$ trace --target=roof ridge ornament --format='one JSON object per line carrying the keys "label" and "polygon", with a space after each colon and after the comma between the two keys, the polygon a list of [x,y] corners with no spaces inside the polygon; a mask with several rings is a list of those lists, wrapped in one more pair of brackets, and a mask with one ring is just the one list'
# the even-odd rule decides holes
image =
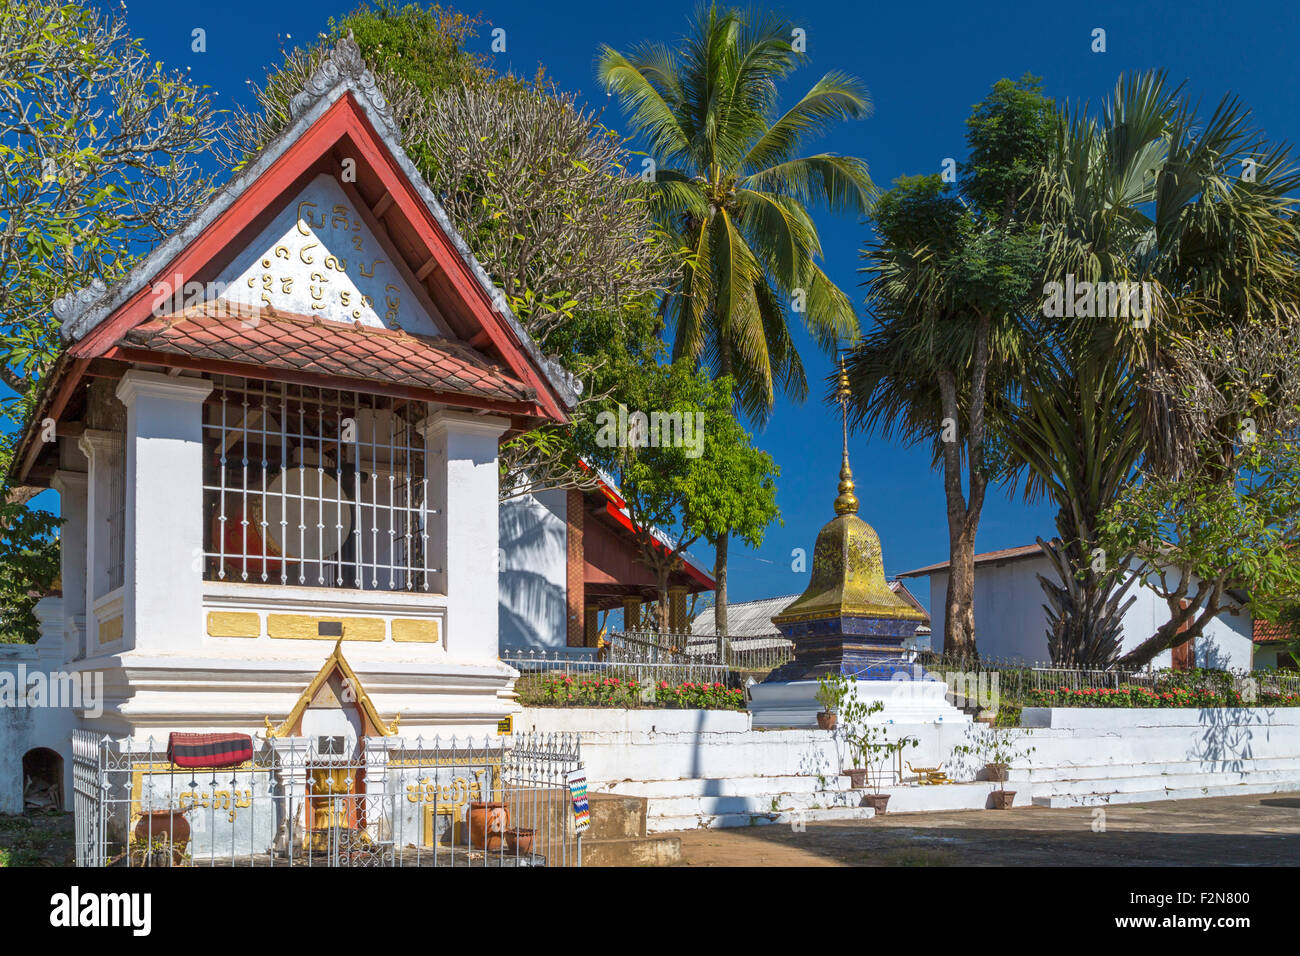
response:
{"label": "roof ridge ornament", "polygon": [[289,106],[290,117],[296,119],[341,82],[349,82],[366,99],[377,115],[392,133],[398,133],[398,126],[389,109],[388,103],[378,86],[375,76],[368,67],[351,30],[347,35],[338,41],[307,80],[302,90],[291,99]]}
{"label": "roof ridge ornament", "polygon": [[63,326],[67,326],[78,318],[82,313],[107,292],[107,287],[100,277],[95,277],[89,285],[75,290],[55,300],[53,307],[54,314]]}

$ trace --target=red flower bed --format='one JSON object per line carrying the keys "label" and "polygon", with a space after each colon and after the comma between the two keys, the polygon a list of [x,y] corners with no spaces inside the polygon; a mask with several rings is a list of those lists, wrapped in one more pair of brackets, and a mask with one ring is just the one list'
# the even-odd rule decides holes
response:
{"label": "red flower bed", "polygon": [[641,681],[611,677],[584,677],[562,674],[542,677],[539,681],[521,681],[520,694],[523,703],[534,706],[610,707],[661,707],[681,709],[745,709],[744,692],[738,689],[728,689],[724,684],[686,681],[673,685],[666,681]]}
{"label": "red flower bed", "polygon": [[1065,687],[1053,690],[1031,690],[1026,694],[1025,705],[1037,707],[1152,708],[1199,708],[1265,706],[1300,706],[1300,694],[1259,694],[1253,701],[1247,701],[1237,690],[1174,687],[1164,690],[1124,685],[1118,688],[1087,688],[1073,689]]}

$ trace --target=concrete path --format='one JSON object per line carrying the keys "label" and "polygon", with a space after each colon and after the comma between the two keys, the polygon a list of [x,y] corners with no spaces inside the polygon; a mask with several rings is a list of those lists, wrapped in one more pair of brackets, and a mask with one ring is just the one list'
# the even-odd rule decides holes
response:
{"label": "concrete path", "polygon": [[1300,862],[1300,792],[1059,809],[1028,807],[1007,811],[983,810],[886,815],[872,820],[807,824],[801,833],[786,825],[680,832],[683,866],[934,866],[957,865],[1076,866],[1295,865]]}

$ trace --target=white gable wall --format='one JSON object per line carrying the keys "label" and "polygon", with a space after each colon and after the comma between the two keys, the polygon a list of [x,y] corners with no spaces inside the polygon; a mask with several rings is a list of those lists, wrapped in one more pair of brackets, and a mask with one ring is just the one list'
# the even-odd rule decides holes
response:
{"label": "white gable wall", "polygon": [[519,497],[502,503],[499,511],[500,533],[499,623],[501,647],[556,651],[567,646],[567,493],[563,490],[551,490]]}
{"label": "white gable wall", "polygon": [[219,274],[216,290],[220,300],[344,322],[357,322],[374,327],[399,328],[414,334],[450,337],[446,321],[428,296],[416,292],[387,240],[381,241],[369,225],[369,215],[360,213],[335,178],[323,174],[314,180]]}

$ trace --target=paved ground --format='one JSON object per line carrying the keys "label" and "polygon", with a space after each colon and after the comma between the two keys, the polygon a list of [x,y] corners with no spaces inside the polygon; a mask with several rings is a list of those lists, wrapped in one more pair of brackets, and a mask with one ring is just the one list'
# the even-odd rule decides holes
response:
{"label": "paved ground", "polygon": [[683,831],[681,835],[683,866],[814,866],[1077,865],[1113,866],[1136,865],[1294,865],[1300,861],[1300,793],[1291,793],[1130,804],[1104,808],[981,810],[888,815],[872,820],[808,824],[803,832],[795,832],[789,824],[717,830]]}

